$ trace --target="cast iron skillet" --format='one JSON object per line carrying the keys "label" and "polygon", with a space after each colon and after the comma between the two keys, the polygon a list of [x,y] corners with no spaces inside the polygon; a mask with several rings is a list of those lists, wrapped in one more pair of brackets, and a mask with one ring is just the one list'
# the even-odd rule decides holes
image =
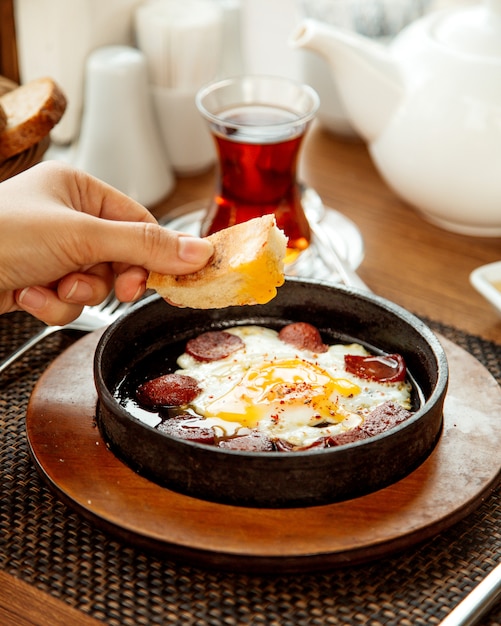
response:
{"label": "cast iron skillet", "polygon": [[[291,507],[320,505],[356,497],[377,490],[402,478],[418,466],[432,451],[440,435],[442,423],[442,410],[448,382],[448,368],[445,354],[437,338],[425,324],[404,309],[373,294],[311,280],[288,278],[275,299],[264,305],[230,308],[219,310],[192,310],[173,307],[157,296],[146,299],[131,308],[129,312],[105,331],[96,349],[94,369],[98,397],[97,420],[102,435],[114,453],[138,473],[166,487],[198,498],[230,504],[255,507]],[[113,393],[117,385],[138,362],[157,351],[176,344],[176,350],[188,339],[210,329],[221,329],[240,324],[259,324],[278,329],[291,321],[307,321],[318,327],[327,343],[359,341],[372,349],[401,353],[415,382],[423,394],[424,402],[412,417],[393,429],[370,439],[332,448],[297,452],[246,452],[223,449],[170,437],[132,417],[116,400]]]}

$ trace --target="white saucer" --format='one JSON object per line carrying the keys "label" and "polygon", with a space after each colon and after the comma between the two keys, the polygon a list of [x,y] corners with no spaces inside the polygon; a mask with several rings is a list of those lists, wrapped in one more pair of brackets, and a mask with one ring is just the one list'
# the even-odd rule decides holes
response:
{"label": "white saucer", "polygon": [[474,288],[501,314],[501,261],[497,261],[476,268],[470,275],[470,281]]}
{"label": "white saucer", "polygon": [[[337,251],[338,255],[348,262],[352,269],[356,270],[364,258],[364,242],[358,227],[349,219],[337,211],[322,204],[317,194],[311,189],[306,189],[303,195],[303,202],[312,203],[309,213],[317,216],[317,222],[321,227],[324,233],[330,238],[333,248]],[[337,283],[341,280],[339,275],[325,265],[317,251],[319,243],[314,237],[311,245],[300,257],[297,261],[286,268],[286,275],[317,279]],[[161,224],[173,230],[198,236],[200,232],[201,222],[205,214],[208,200],[191,202],[172,211],[160,221]]]}

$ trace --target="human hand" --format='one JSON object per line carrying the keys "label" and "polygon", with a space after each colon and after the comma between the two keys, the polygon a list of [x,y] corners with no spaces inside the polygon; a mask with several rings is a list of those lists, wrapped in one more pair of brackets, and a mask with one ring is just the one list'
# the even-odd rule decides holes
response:
{"label": "human hand", "polygon": [[76,319],[85,305],[95,305],[103,301],[113,287],[118,298],[123,301],[132,301],[144,295],[148,271],[172,274],[187,274],[198,270],[206,264],[213,252],[212,245],[207,241],[161,228],[148,210],[122,193],[85,173],[60,162],[44,162],[0,184],[0,313],[18,310],[25,310],[46,323],[61,325]]}

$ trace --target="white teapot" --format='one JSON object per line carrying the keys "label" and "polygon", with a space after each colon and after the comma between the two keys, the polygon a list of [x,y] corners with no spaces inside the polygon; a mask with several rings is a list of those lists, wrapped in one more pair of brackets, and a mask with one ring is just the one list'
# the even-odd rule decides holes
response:
{"label": "white teapot", "polygon": [[477,236],[501,236],[501,0],[485,0],[484,4],[433,12],[409,25],[387,46],[354,33],[314,20],[303,20],[291,37],[292,45],[316,51],[327,58],[334,73],[341,97],[354,127],[367,142],[375,165],[390,187],[403,199],[418,209],[426,219],[450,231]]}

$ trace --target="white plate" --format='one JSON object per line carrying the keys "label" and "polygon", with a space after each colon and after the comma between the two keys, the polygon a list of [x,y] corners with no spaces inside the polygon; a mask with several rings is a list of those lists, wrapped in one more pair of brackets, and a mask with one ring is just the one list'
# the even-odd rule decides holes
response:
{"label": "white plate", "polygon": [[474,270],[470,275],[470,281],[474,288],[495,307],[501,315],[501,261],[496,262],[481,266]]}

